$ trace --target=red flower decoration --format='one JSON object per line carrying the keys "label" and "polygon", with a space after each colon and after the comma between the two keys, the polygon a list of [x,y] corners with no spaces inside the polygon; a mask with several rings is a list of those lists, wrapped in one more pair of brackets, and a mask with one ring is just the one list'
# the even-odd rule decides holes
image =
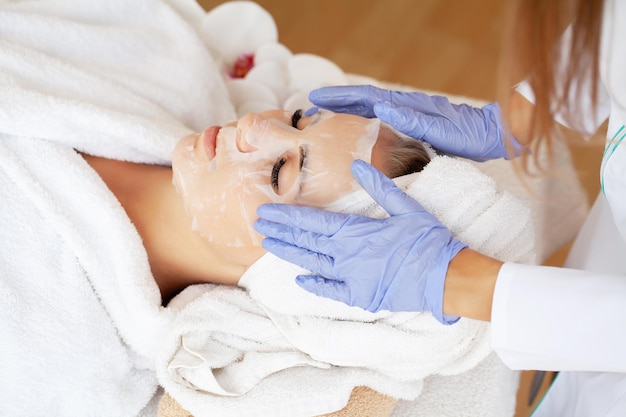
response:
{"label": "red flower decoration", "polygon": [[244,78],[247,74],[254,66],[254,54],[248,53],[244,53],[238,57],[233,65],[233,69],[229,73],[230,78]]}

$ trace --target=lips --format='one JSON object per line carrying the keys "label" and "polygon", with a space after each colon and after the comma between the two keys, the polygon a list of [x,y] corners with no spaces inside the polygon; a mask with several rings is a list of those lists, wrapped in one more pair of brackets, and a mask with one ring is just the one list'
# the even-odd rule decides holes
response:
{"label": "lips", "polygon": [[201,134],[199,140],[204,151],[209,161],[213,160],[216,155],[216,150],[217,136],[221,128],[222,127],[216,126],[212,126],[205,129]]}

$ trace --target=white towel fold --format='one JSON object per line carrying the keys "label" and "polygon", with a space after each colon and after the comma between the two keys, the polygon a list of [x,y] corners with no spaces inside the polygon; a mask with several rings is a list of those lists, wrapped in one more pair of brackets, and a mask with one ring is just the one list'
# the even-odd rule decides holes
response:
{"label": "white towel fold", "polygon": [[[308,293],[295,284],[294,276],[308,272],[267,253],[245,273],[239,283],[249,294],[237,288],[226,289],[237,293],[237,302],[232,302],[228,309],[214,307],[227,298],[202,294],[191,302],[186,298],[174,302],[182,321],[175,323],[158,366],[160,380],[180,403],[197,417],[208,416],[225,406],[223,395],[228,395],[230,407],[220,412],[223,416],[259,415],[258,398],[280,398],[280,404],[271,415],[308,416],[326,413],[343,407],[352,387],[363,384],[395,398],[412,399],[418,397],[424,378],[433,375],[454,375],[469,371],[490,354],[489,325],[464,318],[453,326],[442,326],[429,313],[371,313]],[[442,220],[456,236],[476,249],[506,261],[534,262],[532,220],[529,209],[517,198],[496,188],[495,182],[467,162],[447,157],[436,157],[422,172],[397,179],[398,184]],[[386,215],[363,190],[342,200],[334,209],[378,217]],[[207,317],[209,311],[225,312],[220,320],[235,323],[230,328],[215,324],[217,320],[182,319],[182,317]],[[329,378],[333,381],[334,399],[330,401],[327,387]],[[307,376],[307,385],[294,384],[299,374]],[[272,362],[264,362],[263,354],[270,351],[276,356]],[[215,355],[217,331],[229,333],[219,337],[219,355]],[[283,395],[287,386],[289,395]]]}
{"label": "white towel fold", "polygon": [[364,367],[336,367],[314,359],[294,346],[279,330],[256,302],[241,288],[206,284],[188,287],[167,305],[176,315],[170,334],[162,340],[162,354],[157,363],[158,378],[168,393],[195,417],[212,416],[311,416],[331,412],[345,406],[354,386],[367,385],[381,392],[408,399],[416,398],[421,389],[421,381],[395,381]]}

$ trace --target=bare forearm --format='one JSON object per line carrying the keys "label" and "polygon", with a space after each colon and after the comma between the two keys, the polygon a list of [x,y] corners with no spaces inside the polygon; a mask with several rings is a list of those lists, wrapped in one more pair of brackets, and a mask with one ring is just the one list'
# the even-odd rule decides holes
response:
{"label": "bare forearm", "polygon": [[470,249],[464,249],[450,262],[444,288],[443,310],[446,314],[486,321],[490,321],[492,304],[496,280],[503,262],[501,262]]}

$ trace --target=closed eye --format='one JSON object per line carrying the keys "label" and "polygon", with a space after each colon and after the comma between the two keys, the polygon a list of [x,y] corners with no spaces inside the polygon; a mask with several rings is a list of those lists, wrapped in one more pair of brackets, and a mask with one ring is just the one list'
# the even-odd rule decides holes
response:
{"label": "closed eye", "polygon": [[279,176],[281,168],[285,165],[286,161],[286,159],[284,156],[279,159],[276,162],[273,166],[271,174],[271,183],[272,187],[276,193],[279,193]]}
{"label": "closed eye", "polygon": [[301,145],[299,148],[297,157],[295,159],[293,154],[286,153],[275,162],[272,168],[270,177],[271,186],[276,194],[280,195],[289,190],[293,184],[297,181],[297,177],[301,176],[306,157],[306,151]]}

